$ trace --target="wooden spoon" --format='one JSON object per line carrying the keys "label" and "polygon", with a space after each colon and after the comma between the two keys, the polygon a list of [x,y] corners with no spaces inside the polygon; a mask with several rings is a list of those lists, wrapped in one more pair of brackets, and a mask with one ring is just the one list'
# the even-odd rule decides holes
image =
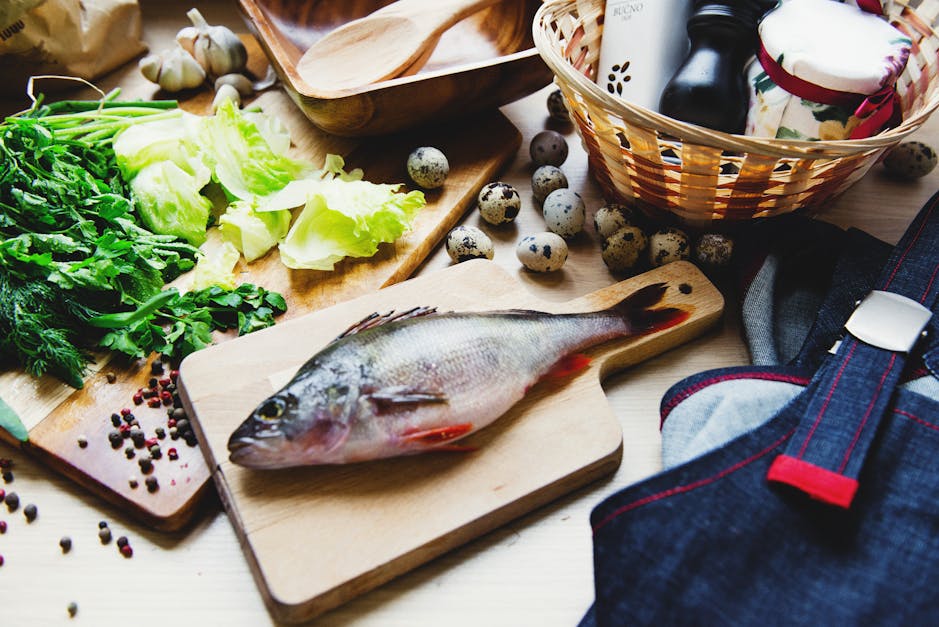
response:
{"label": "wooden spoon", "polygon": [[296,67],[300,77],[314,90],[330,91],[351,90],[401,75],[405,71],[416,72],[420,60],[426,61],[443,32],[462,19],[500,0],[398,0],[362,18],[350,22],[332,31],[319,40],[304,53]]}

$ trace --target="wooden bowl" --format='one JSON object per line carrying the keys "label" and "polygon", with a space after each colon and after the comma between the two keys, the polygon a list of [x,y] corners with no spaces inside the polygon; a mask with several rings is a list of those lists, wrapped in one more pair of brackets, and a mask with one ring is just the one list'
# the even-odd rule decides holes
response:
{"label": "wooden bowl", "polygon": [[364,16],[391,2],[387,0],[238,0],[248,25],[260,42],[290,96],[315,125],[330,133],[346,136],[365,136],[392,133],[417,125],[457,118],[482,110],[494,108],[521,98],[547,85],[554,78],[534,46],[531,28],[534,15],[541,3],[537,0],[505,0],[460,22],[444,33],[426,63],[414,73],[353,90],[317,93],[297,73],[296,66],[304,51],[329,31],[347,22]]}

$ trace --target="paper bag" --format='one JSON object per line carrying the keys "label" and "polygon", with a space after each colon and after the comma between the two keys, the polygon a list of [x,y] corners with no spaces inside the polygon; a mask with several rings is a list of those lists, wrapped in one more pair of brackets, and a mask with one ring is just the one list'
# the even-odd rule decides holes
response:
{"label": "paper bag", "polygon": [[88,80],[96,78],[116,68],[140,54],[147,48],[141,39],[141,13],[137,0],[8,0],[0,3],[0,79],[6,88],[24,90],[29,76],[41,74],[56,74],[79,77]]}

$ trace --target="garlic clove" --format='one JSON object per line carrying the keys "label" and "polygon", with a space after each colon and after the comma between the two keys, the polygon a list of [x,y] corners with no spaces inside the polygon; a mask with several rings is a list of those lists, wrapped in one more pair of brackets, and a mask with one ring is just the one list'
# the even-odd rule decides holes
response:
{"label": "garlic clove", "polygon": [[241,103],[241,97],[237,89],[233,85],[225,83],[220,86],[215,95],[212,106],[213,112],[217,111],[225,100],[231,100],[235,107],[239,107]]}
{"label": "garlic clove", "polygon": [[150,54],[140,59],[138,66],[143,76],[151,82],[158,83],[163,61],[161,56],[156,54]]}
{"label": "garlic clove", "polygon": [[184,50],[191,54],[194,54],[194,50],[195,42],[199,34],[199,29],[194,26],[189,26],[181,29],[176,36],[176,40]]}
{"label": "garlic clove", "polygon": [[214,88],[217,93],[222,85],[230,85],[235,88],[242,97],[246,97],[251,96],[254,92],[254,87],[250,79],[241,74],[235,73],[231,73],[218,77],[214,84]]}

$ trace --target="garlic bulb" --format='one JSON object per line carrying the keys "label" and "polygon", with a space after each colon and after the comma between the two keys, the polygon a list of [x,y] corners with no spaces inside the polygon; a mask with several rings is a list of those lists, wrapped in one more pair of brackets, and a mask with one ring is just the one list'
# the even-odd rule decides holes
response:
{"label": "garlic bulb", "polygon": [[150,81],[156,83],[163,89],[169,92],[174,92],[197,87],[205,81],[205,72],[197,61],[181,47],[177,45],[158,54],[149,55],[140,60],[139,65],[142,74]]}
{"label": "garlic bulb", "polygon": [[209,75],[216,76],[240,72],[245,68],[247,61],[247,51],[240,39],[229,28],[219,25],[209,25],[198,10],[194,8],[186,13],[198,32],[194,38],[188,29],[184,29],[176,36],[186,42],[192,37],[192,54],[199,63]]}

